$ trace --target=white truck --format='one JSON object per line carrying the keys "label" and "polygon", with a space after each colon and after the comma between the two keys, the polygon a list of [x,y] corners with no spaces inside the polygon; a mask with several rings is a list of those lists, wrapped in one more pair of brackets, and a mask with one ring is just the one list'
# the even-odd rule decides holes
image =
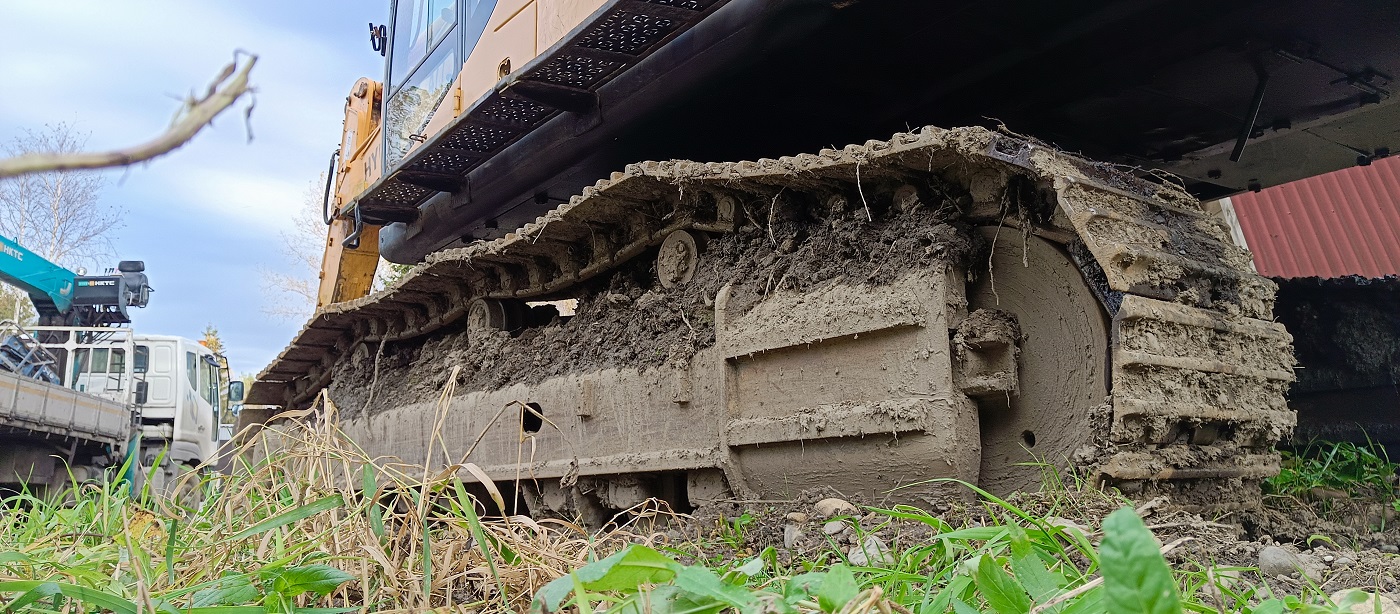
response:
{"label": "white truck", "polygon": [[23,331],[12,322],[0,322],[0,489],[26,488],[38,494],[100,477],[124,466],[132,482],[169,495],[182,474],[214,458],[218,448],[220,415],[243,396],[243,382],[230,380],[226,366],[211,349],[195,341],[174,336],[137,334],[130,327],[126,307],[145,307],[150,293],[142,262],[125,261],[107,275],[81,276],[54,265],[0,236],[0,279],[29,292],[42,324]]}

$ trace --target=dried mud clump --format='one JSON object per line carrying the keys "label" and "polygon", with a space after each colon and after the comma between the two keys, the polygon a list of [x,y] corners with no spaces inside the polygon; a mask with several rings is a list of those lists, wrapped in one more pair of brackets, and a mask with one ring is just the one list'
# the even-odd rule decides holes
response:
{"label": "dried mud clump", "polygon": [[692,281],[667,290],[656,282],[652,252],[642,254],[603,279],[578,288],[575,316],[558,316],[547,307],[535,307],[532,325],[513,332],[468,333],[463,323],[422,338],[384,345],[363,343],[350,359],[337,366],[330,392],[347,415],[438,398],[456,367],[456,391],[495,390],[515,383],[532,384],[560,375],[614,368],[642,369],[688,361],[698,350],[714,343],[714,298],[723,286],[731,285],[730,316],[740,316],[770,294],[787,291],[806,292],[834,283],[876,286],[888,284],[907,271],[946,262],[967,263],[981,248],[965,227],[953,221],[959,212],[952,202],[897,208],[886,202],[871,202],[870,221],[864,206],[833,213],[813,204],[781,198],[759,198],[743,203],[743,224],[736,232],[709,236]]}

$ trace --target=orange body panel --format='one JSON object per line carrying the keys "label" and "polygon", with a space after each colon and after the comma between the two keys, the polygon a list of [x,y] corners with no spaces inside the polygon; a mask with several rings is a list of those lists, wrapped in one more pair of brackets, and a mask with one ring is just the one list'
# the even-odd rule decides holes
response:
{"label": "orange body panel", "polygon": [[[481,37],[462,66],[450,90],[424,130],[425,140],[447,127],[473,102],[488,92],[510,72],[518,70],[558,41],[602,6],[604,0],[498,0]],[[383,130],[381,112],[382,84],[363,77],[353,87],[346,104],[343,140],[334,196],[335,209],[339,212],[382,177],[383,171]],[[353,221],[346,217],[338,217],[328,230],[318,295],[318,307],[366,296],[370,292],[378,260],[378,227],[365,223],[358,249],[346,249],[342,242],[353,230]],[[422,145],[420,140],[411,146],[410,151]]]}
{"label": "orange body panel", "polygon": [[379,160],[382,155],[379,104],[382,93],[382,84],[363,77],[353,87],[346,103],[341,155],[336,174],[334,205],[337,215],[329,226],[319,281],[317,308],[365,296],[370,292],[379,259],[378,244],[379,226],[364,225],[357,249],[347,249],[343,241],[354,229],[353,219],[340,215],[341,209],[378,179],[382,165]]}

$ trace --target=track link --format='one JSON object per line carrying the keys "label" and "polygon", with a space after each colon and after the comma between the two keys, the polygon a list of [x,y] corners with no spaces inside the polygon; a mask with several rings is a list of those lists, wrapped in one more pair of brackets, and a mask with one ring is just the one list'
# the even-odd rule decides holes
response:
{"label": "track link", "polygon": [[893,207],[949,182],[963,187],[961,193],[940,195],[958,206],[960,219],[972,224],[1011,226],[1054,242],[1076,255],[1086,283],[1094,287],[1112,320],[1110,368],[1111,392],[1096,423],[1096,437],[1075,455],[1075,461],[1125,489],[1175,490],[1214,508],[1252,503],[1210,500],[1218,487],[1253,482],[1279,470],[1272,445],[1290,433],[1296,419],[1283,400],[1293,367],[1290,335],[1270,319],[1275,285],[1251,272],[1249,255],[1231,243],[1224,225],[1205,215],[1196,200],[1169,182],[1153,183],[1021,138],[976,128],[946,130],[932,127],[878,141],[792,157],[728,163],[646,162],[628,166],[530,224],[498,240],[434,253],[393,287],[362,299],[333,305],[317,313],[254,384],[248,403],[300,408],[330,383],[334,366],[362,344],[379,345],[418,338],[464,319],[474,299],[546,300],[569,296],[570,291],[657,247],[674,230],[728,233],[751,221],[741,203],[797,196],[827,216],[870,216],[877,186],[892,187]]}

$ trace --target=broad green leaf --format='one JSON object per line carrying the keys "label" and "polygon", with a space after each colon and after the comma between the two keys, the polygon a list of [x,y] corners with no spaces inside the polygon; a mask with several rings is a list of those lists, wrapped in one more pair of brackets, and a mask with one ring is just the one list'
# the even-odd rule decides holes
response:
{"label": "broad green leaf", "polygon": [[764,567],[764,563],[762,559],[758,557],[753,557],[735,570],[735,571],[746,576],[753,576],[763,571]]}
{"label": "broad green leaf", "polygon": [[228,541],[236,541],[305,519],[320,513],[343,505],[342,495],[336,494],[296,508],[263,521],[243,530],[231,537]]}
{"label": "broad green leaf", "polygon": [[282,568],[272,578],[272,591],[286,598],[291,598],[310,592],[323,597],[332,592],[342,584],[355,577],[337,568],[322,564],[304,566]]}
{"label": "broad green leaf", "polygon": [[[63,583],[52,583],[59,587],[61,594],[67,597],[119,614],[137,614],[138,608],[136,604],[119,596],[75,585]],[[28,580],[21,581],[6,581],[0,582],[0,592],[26,592],[45,582]]]}
{"label": "broad green leaf", "polygon": [[815,592],[819,591],[825,577],[826,572],[808,572],[792,577],[786,584],[784,588],[784,600],[789,603],[810,598]]}
{"label": "broad green leaf", "polygon": [[1264,601],[1251,610],[1251,614],[1282,614],[1284,611],[1284,603],[1280,600],[1271,598]]}
{"label": "broad green leaf", "polygon": [[1101,564],[1107,609],[1113,612],[1152,614],[1178,614],[1183,611],[1176,584],[1166,563],[1159,550],[1158,542],[1131,508],[1122,508],[1109,516],[1103,523],[1104,536],[1101,547]]}
{"label": "broad green leaf", "polygon": [[831,613],[839,612],[846,604],[857,596],[859,591],[854,575],[850,568],[843,564],[836,564],[831,567],[821,585],[818,595],[818,603],[823,611]]}
{"label": "broad green leaf", "polygon": [[672,585],[663,585],[636,595],[619,605],[612,611],[616,614],[717,614],[729,606],[722,602],[697,596]]}
{"label": "broad green leaf", "polygon": [[195,608],[217,606],[232,606],[256,603],[262,596],[260,591],[252,583],[248,576],[244,574],[226,576],[219,580],[216,585],[199,591],[193,595],[192,604]]}
{"label": "broad green leaf", "polygon": [[61,594],[61,588],[55,582],[42,582],[14,599],[4,609],[0,611],[5,613],[16,612],[34,602],[39,600]]}
{"label": "broad green leaf", "polygon": [[575,581],[587,591],[634,591],[643,583],[656,584],[665,582],[675,577],[674,562],[664,554],[644,546],[632,545],[621,552],[579,568],[567,576],[556,579],[537,591],[532,602],[532,611],[554,612],[558,611],[570,593],[574,592]]}
{"label": "broad green leaf", "polygon": [[992,556],[984,556],[978,566],[974,579],[979,592],[988,605],[1001,614],[1026,614],[1030,608],[1030,602],[1025,591],[1015,578],[1011,577]]}
{"label": "broad green leaf", "polygon": [[1060,593],[1062,588],[1061,582],[1056,575],[1052,574],[1036,553],[1033,545],[1026,531],[1016,524],[1009,524],[1012,554],[1010,564],[1016,578],[1029,594],[1034,603],[1043,603],[1055,595]]}
{"label": "broad green leaf", "polygon": [[687,566],[678,568],[673,581],[675,586],[701,599],[695,599],[702,602],[706,599],[718,601],[742,611],[756,605],[756,600],[752,593],[745,588],[725,583],[718,575],[703,566]]}

